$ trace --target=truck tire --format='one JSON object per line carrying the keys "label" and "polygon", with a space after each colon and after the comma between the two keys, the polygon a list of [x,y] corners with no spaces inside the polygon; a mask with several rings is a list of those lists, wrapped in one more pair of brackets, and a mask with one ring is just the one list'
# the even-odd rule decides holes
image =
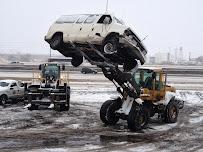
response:
{"label": "truck tire", "polygon": [[164,122],[167,123],[173,123],[177,122],[177,118],[179,113],[179,107],[178,103],[174,100],[171,100],[166,107],[164,114]]}
{"label": "truck tire", "polygon": [[133,105],[131,109],[127,119],[128,127],[131,131],[136,131],[146,128],[148,124],[149,118],[149,114],[148,110],[144,107],[142,105],[142,107],[138,105],[135,105],[133,102]]}
{"label": "truck tire", "polygon": [[122,103],[121,104],[121,99],[119,98],[115,100],[108,100],[102,104],[100,111],[100,118],[102,121],[104,123],[108,125],[112,125],[116,124],[119,120],[119,118],[116,114],[115,111],[116,111],[120,108]]}
{"label": "truck tire", "polygon": [[58,48],[61,46],[63,42],[63,35],[61,34],[57,34],[53,36],[50,42],[50,47],[54,50],[60,49]]}
{"label": "truck tire", "polygon": [[7,95],[1,95],[0,98],[0,103],[2,106],[6,106],[5,105],[8,99]]}

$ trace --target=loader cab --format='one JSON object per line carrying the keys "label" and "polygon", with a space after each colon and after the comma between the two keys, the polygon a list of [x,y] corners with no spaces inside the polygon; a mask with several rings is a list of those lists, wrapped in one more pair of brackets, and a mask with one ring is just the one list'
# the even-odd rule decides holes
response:
{"label": "loader cab", "polygon": [[65,71],[65,66],[63,65],[61,66],[57,64],[53,63],[49,63],[45,64],[41,64],[39,67],[40,72],[41,70],[41,78],[43,79],[42,82],[48,80],[50,82],[54,82],[60,79],[61,71],[61,67],[63,71],[64,69]]}
{"label": "loader cab", "polygon": [[135,80],[137,84],[141,87],[143,96],[142,96],[145,100],[156,101],[157,101],[158,98],[160,100],[164,98],[166,90],[166,78],[167,76],[165,72],[161,69],[138,69],[138,70],[134,75]]}

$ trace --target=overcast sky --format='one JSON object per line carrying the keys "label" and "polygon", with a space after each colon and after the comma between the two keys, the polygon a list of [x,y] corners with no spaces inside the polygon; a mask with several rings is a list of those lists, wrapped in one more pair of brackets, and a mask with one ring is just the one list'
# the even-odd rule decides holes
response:
{"label": "overcast sky", "polygon": [[[159,51],[174,51],[174,49],[182,46],[185,53],[191,52],[193,56],[203,55],[203,0],[109,0],[109,11],[119,17],[137,33],[140,38],[144,38],[147,34],[148,36],[144,42],[148,50],[148,54],[153,54]],[[50,52],[48,44],[44,41],[44,37],[52,23],[60,16],[64,14],[93,13],[104,13],[105,11],[106,0],[1,0],[0,7],[0,51],[3,53],[10,52],[41,53],[45,54]]]}

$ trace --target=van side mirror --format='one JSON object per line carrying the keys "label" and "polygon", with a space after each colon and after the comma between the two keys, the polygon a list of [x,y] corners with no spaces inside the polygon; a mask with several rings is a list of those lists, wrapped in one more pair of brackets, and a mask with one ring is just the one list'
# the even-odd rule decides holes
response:
{"label": "van side mirror", "polygon": [[39,65],[39,70],[41,70],[41,65]]}

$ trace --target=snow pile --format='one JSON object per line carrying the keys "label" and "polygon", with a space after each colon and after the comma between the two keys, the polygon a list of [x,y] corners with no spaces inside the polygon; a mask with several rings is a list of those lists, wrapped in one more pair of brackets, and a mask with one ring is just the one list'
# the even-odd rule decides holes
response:
{"label": "snow pile", "polygon": [[[107,86],[103,85],[99,86],[89,85],[86,85],[82,86],[75,86],[71,87],[71,101],[74,102],[81,102],[79,103],[88,102],[97,102],[101,103],[112,98],[118,97],[119,95],[117,91],[116,90],[115,86]],[[177,98],[182,100],[185,101],[185,104],[190,105],[203,105],[203,91],[182,90],[181,90],[177,90],[176,92],[176,96]]]}
{"label": "snow pile", "polygon": [[192,105],[203,105],[203,91],[196,91],[186,90],[188,91],[184,90],[177,90],[177,91],[176,93],[178,98],[184,100],[185,102],[185,104]]}
{"label": "snow pile", "polygon": [[118,97],[119,94],[117,92],[115,87],[108,87],[102,86],[98,87],[88,86],[77,87],[73,86],[71,90],[71,102],[77,102],[81,103],[88,102],[97,102],[101,103],[112,98]]}

